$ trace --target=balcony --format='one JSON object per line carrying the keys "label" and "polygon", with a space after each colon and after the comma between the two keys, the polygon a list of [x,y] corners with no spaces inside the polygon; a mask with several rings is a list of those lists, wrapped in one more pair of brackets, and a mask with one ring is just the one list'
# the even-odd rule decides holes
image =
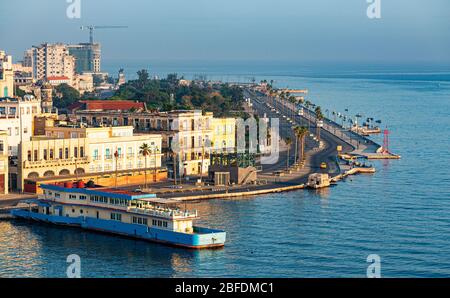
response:
{"label": "balcony", "polygon": [[44,159],[37,161],[30,161],[28,160],[24,161],[24,167],[27,168],[31,168],[48,167],[57,166],[78,165],[89,164],[90,162],[90,158],[88,157],[85,157],[81,158],[58,159],[44,160]]}

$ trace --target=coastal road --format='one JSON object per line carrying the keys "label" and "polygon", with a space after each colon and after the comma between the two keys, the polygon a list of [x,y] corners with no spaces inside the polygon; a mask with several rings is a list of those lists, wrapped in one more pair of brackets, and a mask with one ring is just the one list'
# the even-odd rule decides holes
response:
{"label": "coastal road", "polygon": [[[268,165],[262,165],[263,171],[257,175],[261,178],[272,177],[271,181],[267,184],[263,185],[247,185],[228,187],[220,187],[204,189],[199,188],[181,192],[173,193],[160,193],[157,197],[164,198],[174,198],[193,197],[203,195],[209,195],[229,193],[241,193],[258,190],[263,190],[302,184],[306,182],[309,174],[320,172],[327,173],[333,176],[338,175],[340,172],[336,159],[338,153],[337,148],[338,145],[342,146],[344,152],[349,152],[353,150],[353,147],[332,134],[322,129],[321,132],[322,139],[324,143],[324,147],[319,150],[317,141],[308,136],[306,139],[306,150],[309,161],[302,171],[278,179],[274,177],[273,172],[286,169],[286,163],[287,159],[286,148],[282,148],[278,161],[276,163]],[[292,130],[293,126],[298,125],[308,126],[307,119],[298,115],[294,117],[294,124],[290,123],[287,119],[286,111],[277,113],[270,108],[265,104],[266,98],[260,95],[246,91],[245,96],[252,98],[253,108],[254,112],[261,118],[265,115],[269,118],[278,118],[280,122],[280,137],[284,139],[289,136],[293,140],[292,149],[289,157],[291,166],[293,164],[295,145],[295,137]],[[327,162],[327,169],[321,169],[319,165],[323,162]],[[311,127],[311,131],[315,131],[315,127]]]}
{"label": "coastal road", "polygon": [[[337,153],[337,146],[342,146],[343,152],[349,152],[353,151],[354,147],[331,133],[321,128],[321,138],[324,143],[325,148],[316,152],[318,145],[316,141],[309,137],[306,138],[306,151],[311,157],[309,165],[309,172],[323,172],[328,173],[332,176],[339,174],[339,169],[336,161]],[[289,136],[293,141],[295,138],[292,128],[297,125],[309,126],[311,132],[315,132],[314,120],[308,123],[308,119],[298,115],[296,111],[292,112],[291,107],[277,108],[278,114],[266,105],[268,98],[262,94],[258,94],[245,90],[245,96],[251,98],[254,110],[261,117],[265,115],[269,118],[280,118],[280,137],[284,139]],[[319,165],[323,162],[327,162],[327,169],[321,169]],[[287,164],[285,154],[282,154],[281,163]],[[295,124],[288,122],[285,117],[291,117]],[[278,107],[282,107],[282,105],[278,105]]]}

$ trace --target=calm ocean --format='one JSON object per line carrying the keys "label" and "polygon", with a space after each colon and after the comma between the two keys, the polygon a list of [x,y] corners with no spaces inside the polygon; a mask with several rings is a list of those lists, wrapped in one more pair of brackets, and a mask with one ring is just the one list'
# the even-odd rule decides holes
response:
{"label": "calm ocean", "polygon": [[[114,74],[122,66],[130,79],[139,68],[148,68],[149,72],[161,76],[174,72],[189,78],[198,75],[227,81],[274,80],[277,87],[309,88],[308,99],[322,106],[322,110],[343,112],[347,108],[349,115],[360,114],[382,120],[382,125],[390,130],[390,150],[402,156],[401,161],[376,161],[377,174],[353,177],[337,186],[320,192],[302,191],[234,200],[217,200],[192,204],[192,208],[198,209],[202,217],[199,223],[226,230],[228,240],[224,249],[216,250],[192,251],[84,231],[18,221],[0,221],[0,277],[64,277],[67,268],[66,257],[71,254],[80,254],[82,277],[365,277],[368,264],[365,260],[369,254],[378,254],[381,258],[381,274],[385,277],[450,277],[450,175],[448,169],[450,162],[450,68],[438,66],[292,65],[285,63],[260,64],[230,63],[140,63],[132,62],[121,64],[105,60],[104,70]],[[377,140],[382,143],[382,137],[378,135]]]}

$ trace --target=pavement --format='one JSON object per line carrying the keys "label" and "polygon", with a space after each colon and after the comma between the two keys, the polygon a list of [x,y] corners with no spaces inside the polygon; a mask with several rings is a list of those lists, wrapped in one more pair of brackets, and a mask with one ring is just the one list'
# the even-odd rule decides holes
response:
{"label": "pavement", "polygon": [[10,194],[0,196],[0,208],[14,206],[21,201],[29,199],[37,198],[37,195],[35,194],[12,193],[11,193],[8,193]]}

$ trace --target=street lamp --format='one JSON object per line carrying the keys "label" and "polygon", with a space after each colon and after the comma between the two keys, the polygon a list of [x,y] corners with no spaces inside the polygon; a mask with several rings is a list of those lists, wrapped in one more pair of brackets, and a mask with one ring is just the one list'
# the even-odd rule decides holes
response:
{"label": "street lamp", "polygon": [[157,173],[157,169],[156,171],[157,165],[157,154],[159,151],[158,145],[157,147],[156,145],[153,149],[154,159],[154,172],[153,181],[156,182],[157,180],[157,176],[156,178]]}

